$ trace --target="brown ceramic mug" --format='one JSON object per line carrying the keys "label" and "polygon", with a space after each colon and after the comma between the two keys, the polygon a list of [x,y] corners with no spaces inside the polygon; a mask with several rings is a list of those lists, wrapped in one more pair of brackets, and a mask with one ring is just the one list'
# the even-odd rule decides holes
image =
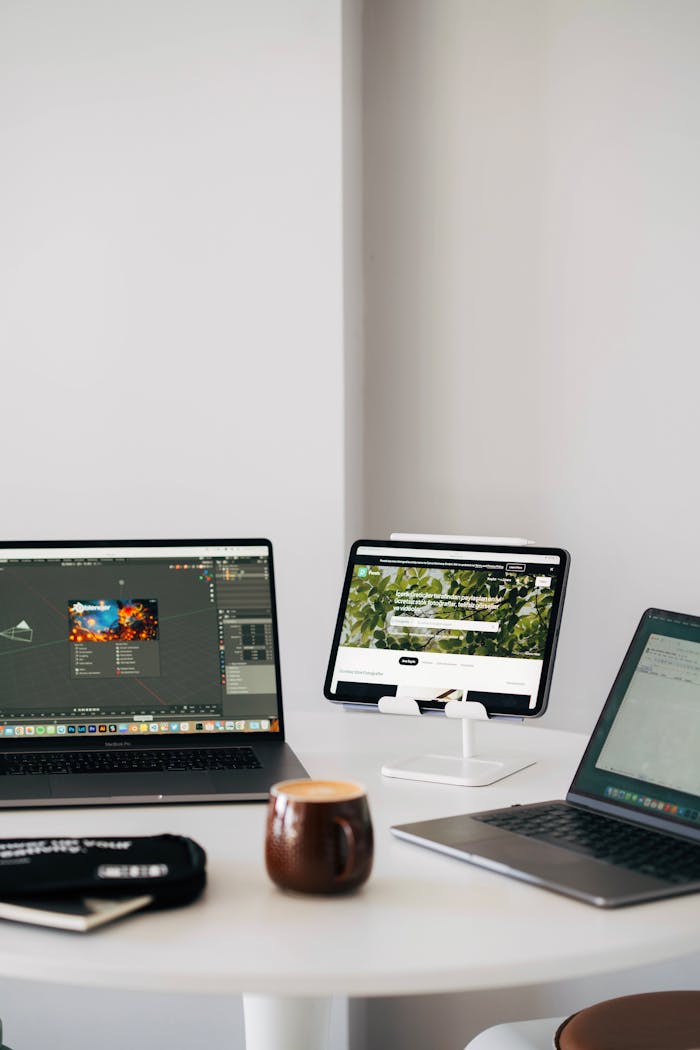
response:
{"label": "brown ceramic mug", "polygon": [[285,889],[309,893],[332,894],[350,891],[362,884],[370,874],[373,858],[373,831],[365,789],[355,782],[300,779],[277,783],[271,788],[267,817],[265,857],[268,874],[277,885]]}

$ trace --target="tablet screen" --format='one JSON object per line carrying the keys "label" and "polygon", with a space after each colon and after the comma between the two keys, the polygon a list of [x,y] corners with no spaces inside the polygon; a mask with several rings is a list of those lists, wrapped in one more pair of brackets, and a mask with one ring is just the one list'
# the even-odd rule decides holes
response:
{"label": "tablet screen", "polygon": [[423,710],[440,710],[448,700],[465,699],[482,703],[490,714],[535,716],[545,711],[570,557],[560,548],[512,547],[360,540],[351,549],[324,691],[326,698],[345,703],[376,704],[384,695],[415,698]]}

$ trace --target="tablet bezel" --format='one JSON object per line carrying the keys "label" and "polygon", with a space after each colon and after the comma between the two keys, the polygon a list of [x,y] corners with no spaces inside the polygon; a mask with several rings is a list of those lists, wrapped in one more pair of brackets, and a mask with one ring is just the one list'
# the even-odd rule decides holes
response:
{"label": "tablet bezel", "polygon": [[[557,547],[528,545],[523,546],[495,543],[440,542],[405,540],[374,540],[360,539],[353,543],[349,554],[324,685],[324,697],[332,702],[352,707],[377,708],[378,699],[344,697],[330,691],[339,645],[353,570],[358,549],[365,546],[383,548],[388,552],[400,550],[440,550],[456,552],[499,552],[516,555],[550,555],[559,557],[562,571],[558,574],[536,703],[534,707],[522,709],[497,710],[498,705],[484,705],[490,717],[532,718],[541,717],[547,709],[562,615],[571,556],[565,549]],[[444,712],[444,702],[418,700],[421,712]]]}

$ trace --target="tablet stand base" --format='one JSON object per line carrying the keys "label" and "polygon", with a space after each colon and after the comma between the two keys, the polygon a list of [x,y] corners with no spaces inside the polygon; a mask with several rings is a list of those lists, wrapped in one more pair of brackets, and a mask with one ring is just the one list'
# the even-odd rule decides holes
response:
{"label": "tablet stand base", "polygon": [[[456,756],[429,754],[408,757],[382,766],[382,774],[392,777],[470,787],[490,785],[534,764],[535,760],[526,755],[510,754],[507,759],[481,755],[475,752],[475,722],[489,719],[485,706],[479,703],[464,700],[447,702],[444,709],[446,717],[462,720],[462,754]],[[528,546],[534,544],[531,540],[520,537],[450,536],[432,534],[392,533],[390,539],[399,541],[450,542]],[[379,711],[387,714],[422,715],[418,702],[410,697],[382,697],[378,704]]]}
{"label": "tablet stand base", "polygon": [[507,761],[477,757],[467,758],[445,755],[428,754],[420,756],[410,756],[395,763],[385,763],[380,770],[385,776],[457,786],[476,787],[492,784],[534,764],[535,760],[524,757],[520,759],[513,757]]}
{"label": "tablet stand base", "polygon": [[[501,780],[519,771],[535,764],[535,760],[526,754],[511,754],[506,759],[478,754],[475,750],[475,722],[488,720],[488,715],[483,704],[464,701],[449,701],[445,706],[445,714],[448,718],[459,719],[462,725],[462,755],[450,755],[428,754],[413,756],[384,764],[381,770],[384,776],[470,787],[485,786]],[[380,712],[387,714],[421,715],[417,700],[404,697],[382,697],[378,705]]]}

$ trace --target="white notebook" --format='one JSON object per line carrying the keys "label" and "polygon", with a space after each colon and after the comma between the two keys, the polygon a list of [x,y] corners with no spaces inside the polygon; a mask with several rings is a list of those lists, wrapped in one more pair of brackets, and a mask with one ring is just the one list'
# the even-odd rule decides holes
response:
{"label": "white notebook", "polygon": [[50,897],[38,899],[19,899],[11,901],[0,901],[0,918],[26,923],[80,932],[85,932],[120,918],[149,905],[154,900],[150,894],[134,897],[123,897],[115,899],[109,899],[90,897]]}

